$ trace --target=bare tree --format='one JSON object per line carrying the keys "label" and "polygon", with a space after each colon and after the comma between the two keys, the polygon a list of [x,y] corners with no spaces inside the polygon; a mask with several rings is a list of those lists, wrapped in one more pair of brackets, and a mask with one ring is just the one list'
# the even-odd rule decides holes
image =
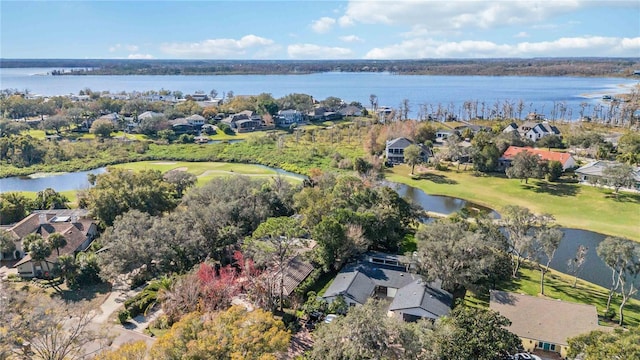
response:
{"label": "bare tree", "polygon": [[586,255],[588,251],[588,247],[583,246],[585,245],[580,245],[577,250],[575,257],[568,260],[567,264],[569,272],[574,275],[574,279],[573,286],[575,288],[577,284],[578,275],[584,264],[586,259]]}
{"label": "bare tree", "polygon": [[0,355],[13,354],[19,358],[53,360],[84,359],[93,349],[88,349],[87,344],[97,345],[98,349],[106,347],[109,340],[104,334],[94,330],[91,326],[91,321],[95,315],[92,304],[86,302],[78,303],[66,303],[58,299],[53,299],[41,294],[26,293],[9,289],[8,291],[3,291],[1,316],[0,320],[7,329],[6,336],[0,337]]}

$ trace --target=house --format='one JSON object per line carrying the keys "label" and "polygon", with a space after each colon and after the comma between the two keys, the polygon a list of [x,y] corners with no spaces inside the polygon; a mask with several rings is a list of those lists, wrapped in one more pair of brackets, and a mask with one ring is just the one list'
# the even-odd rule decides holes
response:
{"label": "house", "polygon": [[156,112],[150,111],[146,111],[136,116],[138,117],[138,121],[144,120],[145,119],[157,117],[164,116],[164,114]]}
{"label": "house", "polygon": [[545,120],[545,116],[542,114],[540,114],[535,112],[532,112],[528,113],[525,119],[528,121],[541,121]]}
{"label": "house", "polygon": [[550,135],[560,136],[560,132],[558,128],[545,122],[539,123],[534,126],[524,134],[524,137],[529,139],[535,142],[536,141],[546,136],[552,136]]}
{"label": "house", "polygon": [[[620,163],[613,161],[608,161],[599,160],[590,163],[575,170],[575,174],[577,175],[580,182],[586,184],[591,184],[603,182],[605,177],[603,171],[609,167],[614,166],[620,164]],[[635,188],[640,190],[640,167],[633,167],[633,176],[636,183]]]}
{"label": "house", "polygon": [[230,126],[234,131],[238,133],[249,132],[262,129],[265,124],[264,123],[261,116],[249,110],[244,111],[230,115],[220,121]]}
{"label": "house", "polygon": [[198,130],[205,124],[206,120],[203,116],[195,114],[194,115],[188,116],[186,119],[188,123],[194,127],[194,129]]}
{"label": "house", "polygon": [[339,112],[343,117],[352,116],[362,116],[362,108],[353,105],[349,105],[339,110]]}
{"label": "house", "polygon": [[370,298],[374,297],[390,300],[389,311],[391,315],[399,317],[406,321],[415,321],[421,318],[435,319],[448,314],[451,308],[453,299],[451,294],[441,289],[438,282],[428,283],[420,276],[409,271],[411,266],[404,256],[373,252],[369,252],[357,261],[344,266],[336,276],[322,298],[330,303],[341,296],[349,306],[363,305]]}
{"label": "house", "polygon": [[395,116],[395,112],[392,107],[381,106],[383,107],[378,107],[376,110],[376,114],[379,122],[381,123],[385,123],[387,121],[392,121]]}
{"label": "house", "polygon": [[60,255],[74,255],[79,252],[86,250],[98,233],[97,224],[87,217],[89,211],[81,209],[62,209],[58,210],[38,210],[6,230],[15,241],[16,249],[12,254],[0,254],[4,260],[20,260],[13,266],[18,269],[18,274],[23,277],[41,276],[53,269],[58,257],[58,252],[54,249],[49,257],[41,262],[34,262],[22,244],[22,240],[29,234],[39,234],[46,240],[52,233],[61,233],[65,238],[68,244],[63,248],[59,249]]}
{"label": "house", "polygon": [[574,303],[542,297],[537,297],[526,295],[492,290],[490,294],[490,309],[499,313],[511,321],[511,325],[506,329],[520,337],[524,350],[531,351],[538,349],[557,353],[566,359],[568,348],[568,339],[595,330],[609,331],[611,328],[599,326],[596,307],[592,305]]}
{"label": "house", "polygon": [[297,124],[303,122],[304,118],[303,114],[299,111],[294,109],[288,109],[286,110],[280,110],[275,120],[276,125],[282,127],[286,127],[292,124]]}
{"label": "house", "polygon": [[[410,145],[414,144],[414,142],[404,137],[400,137],[395,139],[386,141],[385,154],[387,164],[397,164],[404,163],[404,149]],[[420,154],[422,159],[425,163],[431,155],[432,156],[431,150],[427,147],[421,144],[418,144],[421,150]]]}
{"label": "house", "polygon": [[564,171],[568,169],[576,167],[576,162],[572,155],[568,153],[551,151],[528,147],[509,146],[509,147],[499,159],[499,168],[505,169],[510,166],[511,162],[516,155],[524,151],[537,155],[541,161],[557,161],[561,163]]}

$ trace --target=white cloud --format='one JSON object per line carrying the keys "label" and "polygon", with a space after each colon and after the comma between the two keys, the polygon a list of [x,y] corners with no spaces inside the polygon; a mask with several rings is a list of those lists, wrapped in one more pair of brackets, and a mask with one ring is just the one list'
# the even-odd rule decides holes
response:
{"label": "white cloud", "polygon": [[238,39],[211,39],[190,43],[168,43],[162,44],[160,48],[162,52],[174,56],[186,58],[224,58],[228,59],[242,57],[242,58],[263,57],[261,54],[267,53],[278,47],[273,40],[250,34]]}
{"label": "white cloud", "polygon": [[335,19],[328,17],[323,17],[319,19],[312,22],[311,27],[316,33],[325,33],[331,30],[334,25],[335,25],[336,21]]}
{"label": "white cloud", "polygon": [[126,45],[125,48],[128,51],[133,52],[137,52],[139,49],[140,48],[136,45]]}
{"label": "white cloud", "polygon": [[110,47],[109,48],[109,52],[114,52],[121,48],[121,44],[118,44],[114,45]]}
{"label": "white cloud", "polygon": [[350,43],[355,42],[363,42],[363,39],[355,35],[347,35],[345,36],[338,37],[341,41]]}
{"label": "white cloud", "polygon": [[341,27],[345,27],[352,26],[355,24],[353,20],[348,16],[344,15],[346,16],[343,16],[338,19],[338,23]]}
{"label": "white cloud", "polygon": [[530,36],[527,32],[523,31],[520,32],[514,35],[515,38],[528,38]]}
{"label": "white cloud", "polygon": [[544,56],[548,57],[597,56],[620,56],[624,57],[636,56],[640,50],[640,37],[632,38],[626,38],[586,36],[560,38],[552,41],[532,42],[523,42],[515,44],[499,44],[489,41],[475,41],[467,40],[455,42],[447,42],[427,38],[406,40],[392,46],[371,49],[364,57],[370,59],[405,59],[428,58],[491,58],[514,57],[535,57]]}
{"label": "white cloud", "polygon": [[347,48],[322,46],[314,44],[291,44],[287,49],[289,57],[296,59],[338,59],[353,58],[354,55],[352,50]]}
{"label": "white cloud", "polygon": [[156,58],[152,55],[148,54],[129,54],[127,58],[130,59],[152,59]]}
{"label": "white cloud", "polygon": [[385,1],[350,1],[343,16],[339,20],[340,25],[357,23],[372,24],[401,25],[411,27],[415,32],[421,29],[431,32],[440,32],[465,29],[469,30],[479,28],[492,28],[505,25],[517,25],[537,24],[555,16],[565,14],[586,6],[595,6],[599,5],[587,0],[495,0],[491,1],[483,0],[402,0],[393,2]]}

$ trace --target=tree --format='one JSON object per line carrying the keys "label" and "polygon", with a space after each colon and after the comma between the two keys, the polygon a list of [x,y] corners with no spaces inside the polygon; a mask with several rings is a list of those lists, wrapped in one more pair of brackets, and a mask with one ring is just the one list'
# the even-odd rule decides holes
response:
{"label": "tree", "polygon": [[46,189],[38,192],[35,198],[32,202],[32,209],[64,209],[68,208],[67,204],[69,200],[67,197],[51,188]]}
{"label": "tree", "polygon": [[421,148],[417,145],[411,144],[404,149],[404,158],[406,163],[411,166],[411,176],[414,172],[415,165],[422,162],[421,152]]}
{"label": "tree", "polygon": [[603,171],[603,177],[606,185],[613,187],[615,191],[616,197],[621,187],[633,188],[635,184],[634,171],[633,167],[627,164],[616,164],[606,167]]}
{"label": "tree", "polygon": [[345,317],[338,317],[330,323],[320,325],[314,332],[314,346],[308,355],[311,360],[366,359],[436,359],[434,355],[434,346],[429,345],[432,339],[431,330],[424,320],[415,325],[404,323],[396,317],[388,317],[384,303],[370,299],[364,305],[351,308]]}
{"label": "tree", "polygon": [[[536,255],[539,269],[541,273],[540,281],[541,293],[544,296],[544,279],[546,274],[549,270],[549,266],[562,239],[564,234],[561,230],[554,228],[544,228],[537,231],[536,238],[535,240],[537,248]],[[547,260],[543,267],[543,261]]]}
{"label": "tree", "polygon": [[513,277],[517,276],[519,269],[522,260],[528,258],[533,254],[535,234],[536,228],[547,228],[553,217],[546,215],[538,216],[532,213],[528,209],[518,206],[508,205],[503,210],[503,217],[501,222],[508,235],[509,250],[513,256],[514,265],[513,268]]}
{"label": "tree", "polygon": [[56,250],[58,256],[60,255],[59,248],[63,248],[67,245],[67,241],[64,235],[60,233],[56,232],[54,232],[48,236],[47,241],[49,247]]}
{"label": "tree", "polygon": [[97,119],[91,124],[90,132],[102,138],[108,138],[115,129],[114,125],[112,121],[107,119]]}
{"label": "tree", "polygon": [[58,257],[56,267],[60,274],[65,280],[70,288],[75,288],[77,285],[78,267],[76,263],[75,258],[71,255],[62,255]]}
{"label": "tree", "polygon": [[[83,302],[66,303],[56,298],[52,298],[43,294],[30,292],[29,293],[19,292],[10,287],[8,292],[3,291],[3,305],[0,314],[0,331],[4,330],[3,335],[0,339],[0,355],[13,353],[18,359],[67,360],[76,360],[83,359],[88,356],[86,344],[93,343],[99,349],[106,347],[109,340],[108,336],[92,330],[91,321],[95,314],[95,304]],[[24,344],[28,339],[28,346],[15,347],[15,344]]]}
{"label": "tree", "polygon": [[428,123],[423,123],[419,125],[419,126],[413,139],[418,143],[422,143],[423,144],[429,141],[434,142],[436,139],[436,130],[434,126]]}
{"label": "tree", "polygon": [[8,192],[0,194],[0,224],[10,224],[22,220],[31,209],[30,201],[22,194],[18,192]]}
{"label": "tree", "polygon": [[184,191],[189,188],[195,185],[197,178],[196,176],[192,174],[185,171],[176,170],[172,170],[165,173],[163,177],[167,182],[174,185],[176,190],[176,198],[182,198]]}
{"label": "tree", "polygon": [[16,249],[16,245],[14,240],[8,231],[0,230],[0,258],[2,258],[4,253],[5,254],[9,254],[13,255],[13,253]]}
{"label": "tree", "polygon": [[556,135],[547,135],[549,136],[545,136],[540,139],[535,143],[536,147],[541,148],[548,148],[549,152],[552,148],[556,148],[560,149],[564,148],[564,145],[560,136]]}
{"label": "tree", "polygon": [[563,168],[562,164],[558,161],[553,160],[548,163],[548,170],[547,179],[550,181],[556,181],[561,177],[563,172]]}
{"label": "tree", "polygon": [[514,156],[514,157],[509,168],[507,168],[506,173],[509,178],[517,178],[523,180],[527,183],[529,178],[540,178],[541,176],[539,169],[539,157],[535,154],[531,153],[527,151],[522,151]]}
{"label": "tree", "polygon": [[612,284],[609,291],[606,312],[608,312],[610,308],[611,299],[615,291],[619,289],[622,299],[619,309],[619,323],[621,326],[624,322],[623,309],[628,299],[638,292],[638,286],[637,281],[640,274],[640,246],[636,243],[630,240],[613,237],[608,237],[598,245],[597,250],[598,255],[612,271]]}
{"label": "tree", "polygon": [[279,301],[280,311],[282,311],[284,302],[284,284],[285,274],[289,266],[290,260],[296,255],[296,250],[304,246],[302,239],[299,239],[303,232],[297,219],[290,217],[273,217],[260,224],[253,234],[252,239],[246,246],[249,251],[253,253],[258,263],[270,264],[274,265],[277,270],[277,277],[279,281]]}
{"label": "tree", "polygon": [[438,359],[447,360],[464,359],[491,360],[500,359],[506,354],[514,353],[521,347],[522,343],[519,337],[505,329],[511,324],[508,319],[494,311],[481,308],[459,306],[454,309],[450,315],[439,320],[436,324],[434,345],[438,348]]}
{"label": "tree", "polygon": [[98,354],[93,360],[146,360],[147,346],[146,341],[140,340],[139,341],[129,342],[122,345],[117,349],[104,351]]}
{"label": "tree", "polygon": [[261,309],[256,309],[250,312],[240,306],[233,306],[227,310],[210,314],[191,313],[172,326],[171,330],[157,340],[151,349],[151,358],[160,360],[181,359],[222,359],[275,360],[285,352],[289,344],[290,334],[285,329],[282,321],[275,319],[272,314]]}
{"label": "tree", "polygon": [[212,99],[216,99],[218,94],[218,91],[216,89],[212,89],[209,94],[211,98]]}
{"label": "tree", "polygon": [[628,330],[617,328],[610,332],[598,331],[598,330],[568,339],[569,349],[567,355],[570,359],[592,360],[611,359],[636,359],[640,358],[640,326],[636,326]]}
{"label": "tree", "polygon": [[61,116],[55,115],[56,116],[51,116],[44,120],[40,125],[43,130],[54,130],[59,135],[61,129],[70,125],[70,121],[66,118]]}
{"label": "tree", "polygon": [[40,267],[44,269],[42,266],[42,262],[51,255],[52,251],[51,246],[41,237],[36,239],[28,244],[28,252],[34,262],[40,263]]}
{"label": "tree", "polygon": [[94,186],[86,192],[84,200],[92,214],[104,225],[108,226],[113,224],[114,218],[132,209],[136,209],[154,215],[158,215],[175,207],[174,192],[173,186],[164,180],[161,172],[154,170],[145,170],[138,172],[131,172],[126,169],[114,168],[109,168],[107,172],[96,176],[90,176],[90,181]]}
{"label": "tree", "polygon": [[570,258],[567,263],[568,270],[574,277],[573,287],[575,288],[577,284],[577,281],[579,273],[586,260],[586,255],[589,249],[583,245],[580,245],[577,250],[574,258]]}
{"label": "tree", "polygon": [[375,94],[371,94],[369,98],[369,99],[371,106],[372,111],[374,112],[377,110],[378,104],[378,98]]}
{"label": "tree", "polygon": [[429,281],[442,280],[442,288],[452,293],[454,297],[454,301],[465,296],[466,290],[485,277],[486,269],[490,269],[495,258],[494,252],[489,242],[480,234],[469,231],[465,222],[454,222],[450,220],[441,220],[420,228],[416,234],[418,261],[419,272],[425,276]]}

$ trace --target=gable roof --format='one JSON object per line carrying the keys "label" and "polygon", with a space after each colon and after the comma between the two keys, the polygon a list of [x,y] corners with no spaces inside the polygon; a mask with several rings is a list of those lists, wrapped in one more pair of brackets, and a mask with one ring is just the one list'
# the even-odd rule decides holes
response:
{"label": "gable roof", "polygon": [[403,309],[420,308],[432,314],[432,318],[437,318],[449,314],[453,301],[453,295],[443,290],[436,284],[425,284],[422,279],[418,279],[398,290],[389,308],[390,311],[403,310]]}
{"label": "gable roof", "polygon": [[556,344],[567,345],[567,339],[582,334],[595,330],[609,329],[598,325],[598,317],[596,307],[592,305],[574,303],[546,298],[499,291],[490,291],[490,308],[509,319],[512,323],[507,329],[520,337]]}
{"label": "gable roof", "polygon": [[[341,295],[352,299],[360,304],[364,304],[378,286],[397,289],[394,301],[394,310],[407,308],[420,307],[433,314],[437,317],[444,312],[446,307],[450,306],[451,300],[445,301],[446,296],[451,297],[449,293],[440,289],[437,283],[428,284],[423,281],[421,276],[408,272],[400,256],[372,252],[365,255],[361,261],[345,265],[340,271],[322,297],[328,298]],[[370,262],[375,259],[379,262]],[[431,289],[432,286],[438,289]]]}
{"label": "gable roof", "polygon": [[[607,168],[611,166],[619,165],[619,162],[598,160],[590,163],[579,168],[575,170],[575,173],[586,175],[595,176],[603,176],[603,171]],[[640,167],[633,167],[633,174],[635,181],[640,182]]]}
{"label": "gable roof", "polygon": [[314,267],[310,262],[303,259],[301,255],[297,255],[289,262],[288,266],[284,275],[284,287],[283,291],[285,296],[289,296],[309,275],[313,271]]}
{"label": "gable roof", "polygon": [[388,140],[386,144],[387,148],[399,148],[403,149],[414,143],[412,141],[404,137],[399,137],[399,138]]}
{"label": "gable roof", "polygon": [[511,160],[519,153],[525,151],[539,156],[541,160],[554,161],[558,161],[564,166],[568,160],[572,158],[571,154],[567,153],[557,152],[528,147],[509,146],[509,147],[504,153],[501,158]]}
{"label": "gable roof", "polygon": [[557,135],[561,134],[557,127],[554,126],[547,123],[538,123],[529,131],[533,131],[534,133],[545,134],[549,134]]}

